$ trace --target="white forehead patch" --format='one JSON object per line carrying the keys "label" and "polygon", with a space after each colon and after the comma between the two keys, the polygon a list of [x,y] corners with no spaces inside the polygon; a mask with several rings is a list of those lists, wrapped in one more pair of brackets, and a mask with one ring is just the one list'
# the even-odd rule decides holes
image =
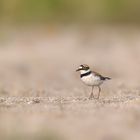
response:
{"label": "white forehead patch", "polygon": [[79,69],[82,69],[82,66],[79,66]]}

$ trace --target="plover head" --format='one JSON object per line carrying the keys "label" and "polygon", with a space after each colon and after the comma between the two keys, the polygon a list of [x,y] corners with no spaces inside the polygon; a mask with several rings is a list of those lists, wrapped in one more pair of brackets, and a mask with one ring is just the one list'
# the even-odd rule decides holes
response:
{"label": "plover head", "polygon": [[80,65],[79,68],[75,71],[80,71],[81,75],[82,74],[86,73],[90,71],[90,67],[88,65],[84,64]]}

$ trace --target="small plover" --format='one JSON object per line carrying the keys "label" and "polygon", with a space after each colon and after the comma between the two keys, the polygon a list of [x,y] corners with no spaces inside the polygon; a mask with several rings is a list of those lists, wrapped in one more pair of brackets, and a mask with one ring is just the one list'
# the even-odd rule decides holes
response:
{"label": "small plover", "polygon": [[92,87],[91,93],[89,99],[95,98],[93,92],[94,87],[98,87],[99,91],[98,93],[98,97],[95,99],[99,99],[100,94],[101,90],[101,89],[100,85],[104,83],[103,82],[106,80],[110,80],[112,78],[102,76],[102,75],[94,71],[91,71],[89,66],[85,64],[81,65],[80,65],[78,69],[75,71],[80,71],[80,75],[81,79],[83,82],[84,83],[87,85]]}

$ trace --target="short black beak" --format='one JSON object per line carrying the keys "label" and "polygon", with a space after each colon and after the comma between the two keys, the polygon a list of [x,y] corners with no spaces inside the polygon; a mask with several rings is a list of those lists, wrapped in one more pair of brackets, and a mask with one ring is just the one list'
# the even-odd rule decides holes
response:
{"label": "short black beak", "polygon": [[76,72],[82,70],[78,68],[76,71]]}

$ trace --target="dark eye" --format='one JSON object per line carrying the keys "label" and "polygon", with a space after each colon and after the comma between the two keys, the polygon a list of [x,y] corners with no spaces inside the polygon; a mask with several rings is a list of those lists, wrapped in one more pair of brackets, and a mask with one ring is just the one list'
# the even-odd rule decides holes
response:
{"label": "dark eye", "polygon": [[90,69],[88,68],[90,67],[85,67],[86,70]]}

